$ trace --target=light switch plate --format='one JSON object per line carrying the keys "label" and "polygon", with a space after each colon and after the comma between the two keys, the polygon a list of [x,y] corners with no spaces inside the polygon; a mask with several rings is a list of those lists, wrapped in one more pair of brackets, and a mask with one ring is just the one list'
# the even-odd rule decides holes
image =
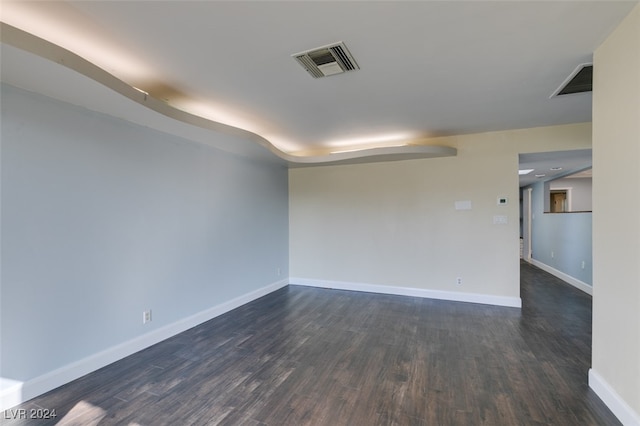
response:
{"label": "light switch plate", "polygon": [[465,200],[461,201],[455,201],[455,209],[458,210],[471,210],[472,208],[472,204],[470,200]]}
{"label": "light switch plate", "polygon": [[505,215],[497,215],[493,216],[493,224],[496,225],[503,225],[508,224],[508,217]]}

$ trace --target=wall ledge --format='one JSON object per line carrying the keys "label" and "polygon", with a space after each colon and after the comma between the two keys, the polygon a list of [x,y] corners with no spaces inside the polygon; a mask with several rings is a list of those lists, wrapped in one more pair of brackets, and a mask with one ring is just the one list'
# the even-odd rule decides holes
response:
{"label": "wall ledge", "polygon": [[561,271],[556,269],[537,260],[531,259],[529,263],[553,275],[569,284],[586,293],[593,296],[593,287],[590,285]]}
{"label": "wall ledge", "polygon": [[624,426],[640,426],[640,414],[635,412],[595,370],[591,368],[588,376],[589,382],[589,386],[620,421]]}
{"label": "wall ledge", "polygon": [[485,304],[509,307],[522,308],[521,299],[517,297],[496,296],[492,295],[445,291],[405,287],[338,281],[333,281],[293,277],[289,279],[289,284],[322,288],[356,291],[385,294],[417,297],[442,300],[463,302]]}
{"label": "wall ledge", "polygon": [[289,282],[285,279],[273,283],[177,321],[150,332],[44,374],[24,382],[0,377],[0,411],[4,411],[81,377],[128,356],[169,338],[279,289],[287,286]]}

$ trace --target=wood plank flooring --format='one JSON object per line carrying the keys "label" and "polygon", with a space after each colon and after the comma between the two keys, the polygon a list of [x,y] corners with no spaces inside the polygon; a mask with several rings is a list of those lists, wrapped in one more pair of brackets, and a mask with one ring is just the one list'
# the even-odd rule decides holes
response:
{"label": "wood plank flooring", "polygon": [[56,409],[56,420],[8,420],[13,414],[5,411],[1,425],[360,425],[615,425],[620,423],[586,385],[591,351],[591,297],[525,262],[521,266],[523,310],[484,305],[291,286],[278,291],[14,408],[19,409]]}

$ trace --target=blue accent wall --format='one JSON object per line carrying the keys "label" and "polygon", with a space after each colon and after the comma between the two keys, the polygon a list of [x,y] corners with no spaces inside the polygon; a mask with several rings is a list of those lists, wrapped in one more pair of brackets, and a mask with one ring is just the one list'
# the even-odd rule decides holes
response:
{"label": "blue accent wall", "polygon": [[[1,172],[1,246],[1,377],[22,381],[29,380],[276,282],[288,276],[288,172],[285,166],[270,164],[239,156],[9,86],[2,85]],[[142,311],[152,309],[152,323],[142,324]],[[224,141],[225,135],[211,134]]]}
{"label": "blue accent wall", "polygon": [[[545,199],[544,182],[532,185],[532,258],[583,282],[589,285],[593,284],[592,271],[592,213],[588,212],[572,213],[544,213],[544,205]],[[582,261],[586,263],[582,269]]]}

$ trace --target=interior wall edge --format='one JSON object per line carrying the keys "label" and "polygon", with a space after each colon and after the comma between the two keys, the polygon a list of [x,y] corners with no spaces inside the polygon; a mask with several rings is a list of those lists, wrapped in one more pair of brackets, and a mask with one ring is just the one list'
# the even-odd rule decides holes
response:
{"label": "interior wall edge", "polygon": [[623,425],[628,426],[640,426],[640,414],[635,412],[602,377],[595,369],[591,368],[588,375],[589,381],[589,386],[607,406]]}

